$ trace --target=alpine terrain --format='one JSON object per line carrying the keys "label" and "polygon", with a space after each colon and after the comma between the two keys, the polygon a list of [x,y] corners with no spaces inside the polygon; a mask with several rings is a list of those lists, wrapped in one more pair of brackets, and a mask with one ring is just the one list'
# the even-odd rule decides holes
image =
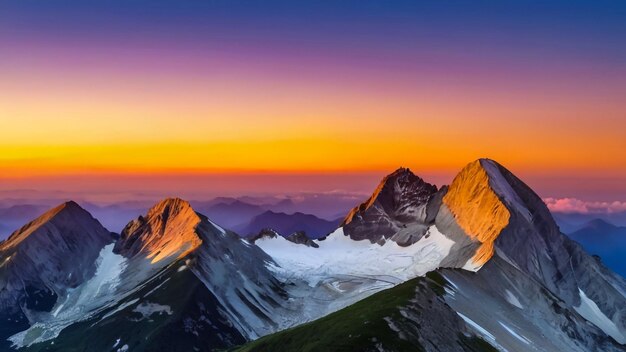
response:
{"label": "alpine terrain", "polygon": [[[0,245],[0,350],[27,351],[443,351],[626,351],[626,281],[561,232],[541,198],[518,178],[494,160],[480,159],[465,166],[449,186],[438,188],[403,167],[384,178],[369,199],[351,210],[337,228],[299,231],[286,222],[271,226],[267,219],[281,218],[270,212],[242,236],[220,226],[220,218],[211,219],[195,211],[189,203],[177,198],[167,198],[127,224],[120,234],[111,233],[75,202],[64,203],[23,226]],[[325,236],[314,240],[308,233]]]}

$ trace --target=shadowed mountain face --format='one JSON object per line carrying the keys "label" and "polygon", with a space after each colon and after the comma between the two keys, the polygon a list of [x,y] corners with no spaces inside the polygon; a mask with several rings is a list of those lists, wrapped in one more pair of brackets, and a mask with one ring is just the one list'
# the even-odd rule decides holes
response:
{"label": "shadowed mountain face", "polygon": [[4,321],[16,322],[0,327],[0,347],[7,347],[7,337],[24,329],[34,311],[49,311],[58,299],[93,276],[96,270],[96,259],[103,247],[113,241],[113,235],[86,211],[73,202],[68,202],[50,210],[13,233],[8,239],[0,244],[0,317]]}
{"label": "shadowed mountain face", "polygon": [[208,202],[195,202],[199,204],[194,205],[194,207],[197,211],[213,219],[219,219],[220,225],[230,229],[236,228],[248,223],[254,217],[266,211],[266,209],[261,205],[251,204],[235,199],[217,199],[219,200]]}
{"label": "shadowed mountain face", "polygon": [[[277,351],[334,349],[376,351],[422,350],[435,351],[537,350],[542,351],[621,351],[626,343],[626,282],[560,232],[544,203],[529,187],[494,160],[481,159],[467,165],[448,187],[437,189],[403,168],[385,178],[370,199],[349,213],[342,225],[326,237],[314,241],[299,231],[283,237],[270,228],[247,241],[194,210],[188,202],[173,197],[155,204],[147,213],[128,223],[115,243],[110,233],[74,202],[63,204],[23,227],[0,245],[0,322],[1,348],[29,351],[98,351],[110,349],[125,351],[205,351],[225,349],[269,335],[245,346],[242,350]],[[596,222],[589,227],[605,234],[612,227]]]}
{"label": "shadowed mountain face", "polygon": [[437,191],[436,186],[427,183],[406,168],[400,168],[383,179],[373,194],[367,201],[352,209],[341,225],[346,235],[355,240],[362,240],[366,239],[374,243],[381,243],[390,238],[394,241],[405,245],[409,245],[420,239],[427,231],[429,219],[428,208],[428,203],[435,195]]}
{"label": "shadowed mountain face", "polygon": [[247,224],[241,227],[235,227],[234,230],[243,236],[248,236],[257,234],[264,229],[270,228],[286,236],[298,232],[304,232],[310,238],[316,238],[323,237],[327,235],[337,228],[339,221],[330,221],[319,218],[313,215],[300,213],[289,214],[283,213],[278,213],[271,211],[268,211],[256,216]]}
{"label": "shadowed mountain face", "polygon": [[623,256],[626,252],[626,227],[616,226],[600,219],[596,219],[589,222],[577,231],[569,234],[569,237],[581,244],[588,253],[599,256],[604,264],[611,269],[626,278],[626,263]]}

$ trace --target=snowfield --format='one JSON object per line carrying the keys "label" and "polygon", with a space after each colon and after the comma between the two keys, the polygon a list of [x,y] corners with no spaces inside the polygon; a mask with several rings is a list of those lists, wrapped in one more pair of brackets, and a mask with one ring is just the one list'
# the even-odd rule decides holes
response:
{"label": "snowfield", "polygon": [[[391,284],[397,284],[424,274],[439,267],[440,263],[449,253],[455,242],[440,233],[434,224],[429,229],[425,236],[413,245],[403,248],[393,241],[387,241],[384,245],[372,244],[369,240],[355,241],[344,235],[342,227],[338,229],[322,241],[317,241],[319,248],[315,248],[291,242],[281,237],[271,239],[263,238],[255,242],[260,248],[272,257],[279,267],[272,265],[268,266],[278,277],[289,280],[294,279],[306,280],[312,288],[321,282],[336,276],[351,276],[371,278],[377,278],[381,281]],[[336,289],[342,290],[341,286]]]}

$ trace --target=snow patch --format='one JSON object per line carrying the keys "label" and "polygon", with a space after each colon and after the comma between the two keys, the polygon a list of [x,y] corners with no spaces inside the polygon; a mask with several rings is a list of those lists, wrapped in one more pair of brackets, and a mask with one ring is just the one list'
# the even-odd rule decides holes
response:
{"label": "snow patch", "polygon": [[141,314],[144,319],[150,317],[154,314],[162,315],[163,314],[171,315],[174,313],[169,306],[150,302],[143,302],[137,306],[133,311]]}
{"label": "snow patch", "polygon": [[474,329],[482,336],[495,343],[497,341],[496,340],[495,336],[490,333],[485,329],[481,326],[466,316],[459,312],[456,313],[469,325]]}
{"label": "snow patch", "polygon": [[482,268],[483,264],[476,263],[473,259],[474,258],[470,258],[462,267],[462,269],[469,271],[477,272],[478,270]]}
{"label": "snow patch", "polygon": [[612,337],[621,344],[626,344],[626,338],[613,321],[604,314],[593,300],[591,300],[579,287],[579,294],[581,302],[580,306],[574,308],[577,312],[587,320],[595,325],[607,334]]}
{"label": "snow patch", "polygon": [[507,302],[516,307],[520,309],[523,309],[523,307],[519,300],[511,291],[507,290],[505,290],[506,297]]}
{"label": "snow patch", "polygon": [[524,343],[528,345],[530,345],[530,340],[529,340],[525,337],[517,333],[501,321],[498,321],[499,324],[513,336],[517,339]]}

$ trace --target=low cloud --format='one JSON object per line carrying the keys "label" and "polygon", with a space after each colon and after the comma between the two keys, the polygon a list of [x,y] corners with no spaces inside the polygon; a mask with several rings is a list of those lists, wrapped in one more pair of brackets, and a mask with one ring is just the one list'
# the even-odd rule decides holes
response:
{"label": "low cloud", "polygon": [[548,207],[552,212],[565,213],[599,214],[613,213],[626,212],[626,202],[622,202],[618,201],[608,202],[586,201],[574,198],[545,198],[544,201]]}

